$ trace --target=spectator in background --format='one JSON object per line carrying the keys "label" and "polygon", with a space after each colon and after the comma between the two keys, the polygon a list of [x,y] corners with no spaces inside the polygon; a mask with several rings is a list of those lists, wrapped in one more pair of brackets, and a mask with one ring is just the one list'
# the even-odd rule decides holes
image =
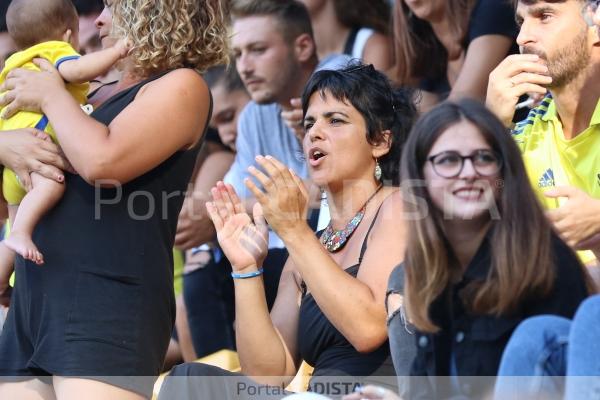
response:
{"label": "spectator in background", "polygon": [[[96,20],[104,8],[104,2],[101,0],[72,0],[75,6],[79,15],[79,36],[80,50],[81,54],[91,53],[102,48],[102,44],[97,33]],[[98,88],[99,84],[116,82],[119,78],[120,73],[118,68],[112,68],[103,75],[97,77],[97,82],[92,82],[91,88],[93,90]]]}
{"label": "spectator in background", "polygon": [[185,202],[180,215],[175,243],[178,248],[186,251],[203,245],[215,239],[214,227],[207,214],[204,204],[209,198],[209,192],[216,182],[222,179],[233,163],[235,155],[235,145],[239,120],[242,111],[250,98],[233,64],[227,67],[223,65],[211,68],[204,75],[213,97],[213,113],[211,119],[211,128],[207,134],[206,142],[198,161],[195,182]]}
{"label": "spectator in background", "polygon": [[[518,0],[515,15],[521,29],[517,41],[523,54],[509,56],[491,73],[486,104],[508,128],[518,97],[527,92],[550,93],[539,106],[531,111],[526,119],[517,124],[512,131],[513,137],[521,149],[531,184],[545,208],[552,210],[548,214],[557,230],[568,244],[578,250],[592,250],[579,253],[582,260],[589,265],[597,264],[600,241],[600,161],[596,151],[600,146],[600,107],[598,101],[600,97],[600,40],[596,27],[587,25],[582,13],[587,0],[547,1]],[[598,281],[598,268],[591,268]]]}
{"label": "spectator in background", "polygon": [[[600,392],[600,343],[597,339],[600,335],[600,296],[596,295],[586,300],[578,309],[573,320],[552,316],[544,316],[534,317],[523,322],[517,329],[511,338],[502,357],[495,394],[495,400],[504,400],[520,397],[529,397],[572,400],[596,398]],[[600,0],[588,0],[583,9],[583,15],[588,25],[595,25],[597,30],[600,26]],[[566,376],[566,383],[561,377]],[[526,375],[532,378],[525,379]]]}
{"label": "spectator in background", "polygon": [[508,0],[429,0],[425,1],[403,0],[396,0],[394,8],[394,42],[395,64],[389,75],[399,84],[408,85],[421,89],[422,95],[420,108],[423,112],[447,97],[454,99],[461,97],[469,97],[483,101],[485,97],[489,73],[509,54],[519,52],[514,42],[517,30],[514,20],[514,13]]}
{"label": "spectator in background", "polygon": [[96,51],[102,48],[95,24],[97,18],[104,8],[104,4],[102,0],[72,0],[73,3],[79,15],[79,38],[80,52],[84,54]]}
{"label": "spectator in background", "polygon": [[[390,27],[390,16],[391,6],[384,0],[375,0],[371,1],[363,0],[354,1],[342,0],[301,0],[306,6],[311,17],[319,58],[324,60],[335,54],[342,54],[351,59],[360,59],[367,63],[373,64],[377,69],[386,70],[391,66],[392,58],[391,40],[388,34]],[[302,139],[304,132],[299,128],[302,124],[302,114],[300,98],[292,98],[290,102],[293,108],[282,113],[283,117],[290,128],[294,130],[299,138]]]}
{"label": "spectator in background", "polygon": [[[223,181],[233,186],[251,211],[254,200],[252,194],[243,183],[250,175],[247,168],[256,164],[255,157],[259,155],[271,155],[293,170],[301,178],[307,178],[307,167],[303,158],[301,144],[294,130],[289,128],[282,117],[282,113],[291,109],[290,100],[300,95],[306,83],[319,64],[309,15],[304,5],[296,0],[234,0],[231,9],[233,24],[232,44],[236,67],[252,99],[240,115],[236,143],[237,154],[234,162]],[[269,308],[273,304],[281,271],[287,257],[287,252],[281,240],[271,231],[269,241],[270,250],[265,263],[265,283]],[[296,131],[302,131],[300,125],[296,123]]]}
{"label": "spectator in background", "polygon": [[389,37],[391,12],[389,4],[384,0],[301,0],[306,6],[311,18],[319,58],[323,59],[332,54],[345,54],[353,58],[360,59],[380,70],[386,70],[392,66],[391,38]]}
{"label": "spectator in background", "polygon": [[[193,349],[186,349],[182,346],[184,362],[205,356],[221,349],[236,349],[233,329],[234,313],[233,283],[230,276],[231,266],[216,244],[208,243],[202,246],[190,249],[186,254],[186,266],[184,271],[183,292],[192,344]],[[195,179],[193,196],[203,205],[209,198],[210,189],[225,175],[235,156],[235,142],[237,135],[237,123],[241,111],[250,100],[249,96],[234,66],[215,66],[203,74],[213,96],[214,105],[210,125],[217,130],[220,141],[226,148],[212,152],[203,162]],[[184,202],[184,212],[194,213],[188,217],[197,224],[201,223],[207,232],[201,234],[206,235],[205,242],[211,242],[216,233],[204,206],[197,210],[186,210]],[[180,214],[180,225],[184,216]]]}
{"label": "spectator in background", "polygon": [[235,152],[235,146],[237,135],[238,123],[240,115],[245,106],[251,99],[241,79],[234,66],[219,66],[211,69],[204,75],[206,80],[210,87],[214,102],[213,115],[211,119],[211,126],[217,129],[221,142],[231,150]]}

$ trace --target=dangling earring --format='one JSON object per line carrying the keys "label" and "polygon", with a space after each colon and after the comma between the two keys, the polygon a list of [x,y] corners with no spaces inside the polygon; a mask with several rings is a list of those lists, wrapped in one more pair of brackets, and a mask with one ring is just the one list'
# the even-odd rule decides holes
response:
{"label": "dangling earring", "polygon": [[374,171],[374,176],[377,181],[380,181],[382,176],[382,170],[379,163],[378,164],[378,159],[376,159],[376,165]]}

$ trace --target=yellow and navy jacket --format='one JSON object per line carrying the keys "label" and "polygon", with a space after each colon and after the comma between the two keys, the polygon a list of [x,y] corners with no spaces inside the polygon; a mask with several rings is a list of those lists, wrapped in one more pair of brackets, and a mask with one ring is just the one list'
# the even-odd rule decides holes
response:
{"label": "yellow and navy jacket", "polygon": [[[8,73],[12,70],[18,68],[24,68],[32,70],[40,70],[32,61],[35,58],[45,58],[58,68],[61,63],[81,57],[69,43],[60,41],[48,41],[36,45],[14,54],[6,60],[4,69],[0,73],[0,85],[4,82]],[[55,134],[44,115],[37,113],[21,111],[7,120],[0,119],[0,131],[24,128],[36,128],[49,134],[56,143]],[[19,204],[26,192],[20,184],[14,172],[6,168],[3,173],[2,192],[8,203],[12,205]],[[79,84],[67,83],[66,87],[69,92],[80,104],[86,104],[87,95],[89,87],[89,83]]]}
{"label": "yellow and navy jacket", "polygon": [[[549,94],[539,106],[531,110],[527,118],[516,125],[512,133],[514,139],[521,150],[531,184],[544,208],[551,209],[559,207],[565,199],[546,198],[542,193],[557,186],[571,186],[576,187],[584,191],[593,198],[600,199],[600,101],[596,106],[588,127],[574,138],[570,139],[565,139],[561,123],[558,116],[554,100]],[[596,259],[591,251],[578,252],[583,262],[587,263]]]}

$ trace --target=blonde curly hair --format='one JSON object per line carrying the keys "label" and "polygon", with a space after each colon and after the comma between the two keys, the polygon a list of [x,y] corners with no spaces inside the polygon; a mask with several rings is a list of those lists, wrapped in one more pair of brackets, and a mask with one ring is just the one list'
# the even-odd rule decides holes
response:
{"label": "blonde curly hair", "polygon": [[149,76],[158,72],[178,68],[192,68],[202,73],[209,67],[227,62],[229,53],[228,42],[228,29],[226,21],[225,1],[221,0],[115,0],[110,6],[113,16],[113,29],[116,36],[128,39],[131,43],[130,59],[134,62],[134,71],[142,76]]}

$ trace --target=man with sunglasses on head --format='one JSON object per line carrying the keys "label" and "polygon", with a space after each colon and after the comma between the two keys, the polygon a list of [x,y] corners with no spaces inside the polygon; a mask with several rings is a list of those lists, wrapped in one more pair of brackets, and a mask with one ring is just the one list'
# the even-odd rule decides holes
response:
{"label": "man with sunglasses on head", "polygon": [[521,29],[517,39],[522,54],[508,56],[490,75],[486,104],[506,125],[510,125],[519,96],[527,93],[545,94],[544,98],[539,106],[531,110],[527,118],[514,126],[511,132],[521,149],[530,179],[557,230],[568,243],[577,250],[593,250],[579,252],[581,259],[588,265],[596,265],[600,250],[600,158],[596,155],[600,144],[600,41],[597,28],[593,23],[599,1],[577,0],[513,0],[516,7],[516,19]]}

